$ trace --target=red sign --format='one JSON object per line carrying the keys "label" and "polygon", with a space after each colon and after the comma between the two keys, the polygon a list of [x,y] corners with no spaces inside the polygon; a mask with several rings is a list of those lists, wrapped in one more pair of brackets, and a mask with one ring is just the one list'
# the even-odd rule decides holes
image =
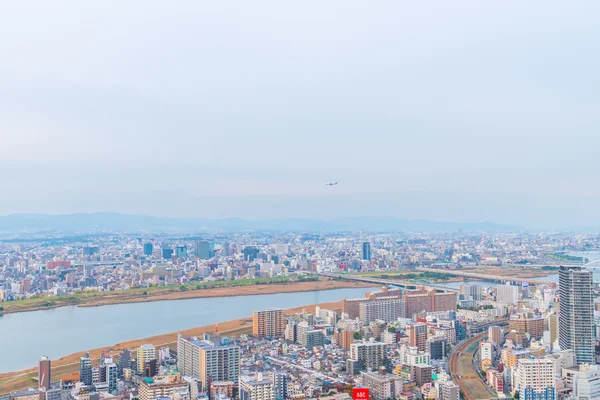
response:
{"label": "red sign", "polygon": [[367,388],[353,388],[353,392],[352,399],[355,400],[369,400],[369,389]]}

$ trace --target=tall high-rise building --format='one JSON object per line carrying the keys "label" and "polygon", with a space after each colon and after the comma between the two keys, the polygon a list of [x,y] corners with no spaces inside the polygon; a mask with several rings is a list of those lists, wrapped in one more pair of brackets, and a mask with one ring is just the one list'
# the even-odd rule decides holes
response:
{"label": "tall high-rise building", "polygon": [[240,347],[236,345],[222,345],[206,340],[200,340],[196,337],[186,337],[179,335],[177,344],[178,358],[178,368],[182,375],[189,376],[200,380],[203,388],[207,387],[209,380],[216,381],[232,381],[238,383],[240,367]]}
{"label": "tall high-rise building", "polygon": [[187,247],[184,245],[180,245],[176,246],[176,257],[179,259],[183,259],[187,257]]}
{"label": "tall high-rise building", "polygon": [[371,258],[371,246],[369,242],[364,242],[362,245],[362,259],[365,260],[370,260]]}
{"label": "tall high-rise building", "polygon": [[38,388],[43,388],[48,391],[51,387],[51,360],[46,356],[42,356],[39,362],[38,377]]}
{"label": "tall high-rise building", "polygon": [[210,257],[210,243],[211,242],[199,240],[195,242],[195,246],[194,251],[195,256],[201,259],[209,259]]}
{"label": "tall high-rise building", "polygon": [[559,272],[559,293],[560,297],[559,328],[559,345],[562,350],[570,349],[575,352],[578,364],[594,364],[595,360],[593,312],[593,281],[592,272],[578,266],[561,266]]}
{"label": "tall high-rise building", "polygon": [[92,385],[93,381],[92,372],[92,367],[91,360],[87,351],[84,356],[80,358],[80,381],[86,385]]}
{"label": "tall high-rise building", "polygon": [[356,364],[356,366],[349,369],[353,374],[357,374],[359,371],[366,370],[378,370],[383,364],[385,356],[385,343],[379,342],[364,342],[360,343],[353,343],[350,347],[350,357],[347,361],[347,364]]}
{"label": "tall high-rise building", "polygon": [[393,322],[405,317],[405,302],[403,299],[395,298],[381,298],[376,300],[364,302],[359,305],[359,312],[360,320],[366,325],[367,325],[376,320],[382,320],[385,322]]}
{"label": "tall high-rise building", "polygon": [[117,365],[113,362],[112,362],[110,363],[105,364],[106,372],[106,382],[108,385],[108,389],[110,393],[116,392],[117,388],[117,380],[119,369]]}
{"label": "tall high-rise building", "polygon": [[145,243],[143,247],[144,251],[144,255],[149,256],[151,256],[153,252],[153,244],[149,242],[147,243]]}
{"label": "tall high-rise building", "polygon": [[496,301],[501,303],[512,304],[517,304],[519,299],[518,286],[513,286],[508,284],[506,285],[498,285],[496,289]]}
{"label": "tall high-rise building", "polygon": [[519,393],[519,398],[523,399],[556,400],[555,373],[555,361],[550,359],[534,359],[528,358],[518,360],[517,368],[517,389]]}
{"label": "tall high-rise building", "polygon": [[283,310],[278,308],[271,308],[259,311],[254,311],[253,316],[253,335],[258,338],[277,338],[284,335],[285,331],[286,322],[284,318]]}
{"label": "tall high-rise building", "polygon": [[154,346],[150,344],[144,344],[137,349],[137,355],[136,359],[137,363],[137,371],[140,373],[144,373],[146,368],[145,367],[145,363],[149,362],[156,359],[156,350]]}
{"label": "tall high-rise building", "polygon": [[427,344],[427,325],[422,323],[418,323],[413,325],[407,326],[406,331],[409,338],[409,342],[411,347],[417,347],[418,351],[425,352]]}
{"label": "tall high-rise building", "polygon": [[123,370],[126,368],[131,368],[131,350],[129,349],[124,349],[126,350],[122,350],[119,354],[119,364],[120,374],[122,375]]}
{"label": "tall high-rise building", "polygon": [[283,372],[273,372],[273,384],[274,388],[275,400],[280,400],[287,399],[288,395],[287,382],[287,375]]}
{"label": "tall high-rise building", "polygon": [[460,288],[460,293],[466,295],[470,296],[473,300],[478,301],[482,300],[482,289],[483,289],[481,285],[461,285]]}
{"label": "tall high-rise building", "polygon": [[499,326],[490,326],[488,329],[488,335],[489,341],[493,343],[496,347],[500,348],[502,344],[503,340],[503,328]]}

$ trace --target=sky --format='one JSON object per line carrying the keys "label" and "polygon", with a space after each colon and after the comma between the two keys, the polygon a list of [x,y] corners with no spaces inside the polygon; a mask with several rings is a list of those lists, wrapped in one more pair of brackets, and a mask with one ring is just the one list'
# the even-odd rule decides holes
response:
{"label": "sky", "polygon": [[[291,2],[254,0],[250,1],[33,1],[23,0],[0,3],[0,213],[68,213],[105,211],[179,217],[240,217],[258,219],[294,217],[325,219],[346,216],[392,216],[463,222],[491,221],[529,227],[600,226],[600,163],[597,156],[600,145],[600,44],[599,1],[364,1],[344,0]],[[340,181],[337,187],[324,186],[329,181]]]}

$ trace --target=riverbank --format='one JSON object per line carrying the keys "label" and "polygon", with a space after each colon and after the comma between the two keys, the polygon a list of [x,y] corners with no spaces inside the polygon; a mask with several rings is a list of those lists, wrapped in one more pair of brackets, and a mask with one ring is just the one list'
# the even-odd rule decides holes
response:
{"label": "riverbank", "polygon": [[344,281],[320,279],[315,281],[284,281],[272,283],[258,284],[248,284],[238,285],[233,280],[229,286],[211,287],[185,285],[185,290],[181,290],[181,286],[157,287],[120,291],[89,293],[84,295],[49,297],[6,302],[0,303],[3,308],[0,315],[4,314],[51,309],[68,306],[89,307],[94,307],[117,304],[201,298],[238,296],[315,291],[345,288],[351,288],[372,287],[372,284],[352,281]]}
{"label": "riverbank", "polygon": [[[88,350],[94,364],[98,364],[101,353],[116,355],[125,348],[134,350],[144,344],[151,344],[157,347],[167,346],[174,347],[176,343],[178,332],[128,341],[110,346]],[[214,332],[218,328],[219,335],[228,336],[238,336],[244,333],[250,333],[252,328],[252,316],[223,322],[216,325],[207,325],[181,331],[184,336],[199,336],[207,332]],[[17,390],[22,390],[32,387],[37,387],[37,368],[33,367],[25,370],[0,374],[0,395]],[[53,381],[57,381],[63,376],[79,372],[79,358],[86,352],[78,352],[52,361],[51,374]],[[316,304],[292,308],[283,311],[285,315],[292,315],[305,309],[309,312],[315,312]],[[340,311],[342,305],[342,301],[318,304],[323,308]]]}

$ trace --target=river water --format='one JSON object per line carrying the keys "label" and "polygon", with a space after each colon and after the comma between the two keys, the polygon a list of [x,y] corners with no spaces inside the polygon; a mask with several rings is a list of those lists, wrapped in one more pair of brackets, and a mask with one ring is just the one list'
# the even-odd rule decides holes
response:
{"label": "river water", "polygon": [[290,308],[311,304],[337,301],[347,298],[362,297],[374,288],[351,288],[309,292],[193,299],[112,305],[96,307],[77,307],[73,306],[0,316],[0,373],[19,370],[36,366],[41,355],[46,355],[53,359],[89,349],[108,346],[130,340],[174,332],[191,328],[251,316],[253,311],[269,307]]}

